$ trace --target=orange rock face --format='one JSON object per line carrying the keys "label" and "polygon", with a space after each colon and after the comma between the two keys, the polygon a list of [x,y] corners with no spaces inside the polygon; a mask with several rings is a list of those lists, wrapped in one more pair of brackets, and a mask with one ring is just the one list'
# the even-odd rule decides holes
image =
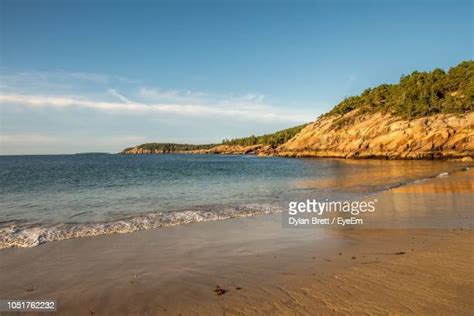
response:
{"label": "orange rock face", "polygon": [[302,157],[372,158],[401,159],[434,159],[474,157],[474,112],[459,116],[452,114],[442,114],[410,120],[403,119],[389,114],[377,113],[360,114],[355,110],[340,117],[334,116],[322,118],[308,125],[290,140],[276,149],[276,154],[281,156]]}

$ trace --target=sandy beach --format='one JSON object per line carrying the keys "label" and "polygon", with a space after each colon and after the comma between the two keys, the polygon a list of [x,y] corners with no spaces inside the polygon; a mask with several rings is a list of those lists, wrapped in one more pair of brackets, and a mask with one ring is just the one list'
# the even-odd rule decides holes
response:
{"label": "sandy beach", "polygon": [[259,314],[334,315],[364,314],[471,315],[474,309],[474,236],[472,225],[474,172],[470,170],[405,186],[380,193],[376,219],[372,225],[355,229],[301,229],[283,228],[280,214],[225,220],[123,234],[118,234],[53,242],[27,249],[4,249],[0,251],[0,297],[19,299],[57,299],[59,314],[80,315],[128,314],[133,315],[245,315]]}

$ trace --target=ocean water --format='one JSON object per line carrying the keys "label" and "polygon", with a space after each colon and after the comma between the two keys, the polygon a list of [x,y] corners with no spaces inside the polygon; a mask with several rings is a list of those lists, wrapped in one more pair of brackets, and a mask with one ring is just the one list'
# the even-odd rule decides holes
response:
{"label": "ocean water", "polygon": [[29,247],[56,240],[113,233],[120,233],[204,221],[228,219],[234,217],[274,213],[283,211],[288,202],[307,198],[326,199],[353,199],[422,179],[436,176],[460,167],[459,163],[436,161],[400,161],[312,159],[297,159],[273,157],[205,155],[92,155],[11,156],[0,156],[0,248],[13,247]]}

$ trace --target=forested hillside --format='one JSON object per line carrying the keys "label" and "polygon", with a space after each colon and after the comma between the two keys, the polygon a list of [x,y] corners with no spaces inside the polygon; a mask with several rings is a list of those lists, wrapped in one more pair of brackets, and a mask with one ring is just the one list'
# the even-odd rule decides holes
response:
{"label": "forested hillside", "polygon": [[409,75],[402,76],[398,84],[383,84],[374,88],[366,89],[361,95],[348,97],[332,109],[326,116],[344,114],[359,108],[361,113],[379,111],[397,115],[408,119],[442,113],[465,113],[473,110],[474,104],[474,61],[465,61],[447,71],[438,68],[428,72],[420,72],[416,71]]}

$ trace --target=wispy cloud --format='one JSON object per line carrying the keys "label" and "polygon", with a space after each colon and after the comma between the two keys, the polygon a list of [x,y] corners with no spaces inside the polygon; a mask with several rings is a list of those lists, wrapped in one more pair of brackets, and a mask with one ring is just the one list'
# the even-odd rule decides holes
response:
{"label": "wispy cloud", "polygon": [[196,91],[189,91],[167,90],[158,88],[140,87],[138,91],[138,96],[146,100],[156,102],[163,102],[184,103],[195,102],[219,104],[234,104],[236,103],[240,105],[245,104],[249,105],[262,104],[264,103],[265,96],[263,94],[249,93],[242,95],[236,95],[226,94],[222,95],[218,94],[213,94]]}
{"label": "wispy cloud", "polygon": [[173,102],[175,103],[203,101],[209,99],[209,94],[201,92],[186,91],[170,90],[166,90],[158,88],[140,87],[138,90],[138,96],[145,100],[149,101],[158,102]]}
{"label": "wispy cloud", "polygon": [[[156,115],[163,114],[169,114],[181,116],[198,117],[213,119],[217,117],[251,121],[300,123],[312,119],[313,115],[297,114],[286,107],[277,107],[267,104],[265,96],[258,93],[248,93],[239,95],[229,94],[217,94],[198,91],[184,90],[167,90],[155,87],[143,86],[137,86],[138,82],[121,77],[97,73],[73,72],[58,71],[48,72],[29,71],[14,74],[0,75],[0,105],[3,109],[13,105],[29,108],[84,108],[112,112],[123,112],[144,113]],[[129,91],[124,93],[118,90]]]}
{"label": "wispy cloud", "polygon": [[113,96],[126,103],[133,103],[129,99],[124,96],[116,91],[115,89],[108,89],[107,92]]}
{"label": "wispy cloud", "polygon": [[[72,96],[48,96],[38,95],[4,94],[0,94],[0,106],[5,107],[13,105],[19,105],[36,108],[85,108],[103,111],[125,111],[137,113],[162,113],[186,116],[195,116],[212,118],[221,117],[257,121],[305,122],[311,118],[306,116],[292,114],[277,108],[266,105],[261,103],[262,97],[254,95],[248,95],[226,99],[222,98],[212,104],[188,103],[148,103],[133,101],[113,89],[109,89],[108,93],[118,98],[121,102],[116,102],[97,100]],[[184,102],[182,96],[177,96],[176,98]],[[193,98],[190,97],[185,101],[192,102]]]}
{"label": "wispy cloud", "polygon": [[27,71],[16,73],[0,73],[0,90],[5,91],[22,94],[41,93],[46,92],[60,94],[65,92],[69,93],[77,91],[83,92],[88,91],[92,91],[118,85],[136,85],[139,81],[119,76],[96,73],[77,72],[55,71],[44,72],[38,71]]}
{"label": "wispy cloud", "polygon": [[0,80],[4,82],[16,83],[25,82],[41,82],[56,83],[75,82],[82,81],[100,84],[107,84],[115,82],[132,83],[137,83],[137,80],[129,79],[122,76],[111,75],[99,73],[76,72],[58,71],[26,71],[12,74],[4,74],[0,76]]}

